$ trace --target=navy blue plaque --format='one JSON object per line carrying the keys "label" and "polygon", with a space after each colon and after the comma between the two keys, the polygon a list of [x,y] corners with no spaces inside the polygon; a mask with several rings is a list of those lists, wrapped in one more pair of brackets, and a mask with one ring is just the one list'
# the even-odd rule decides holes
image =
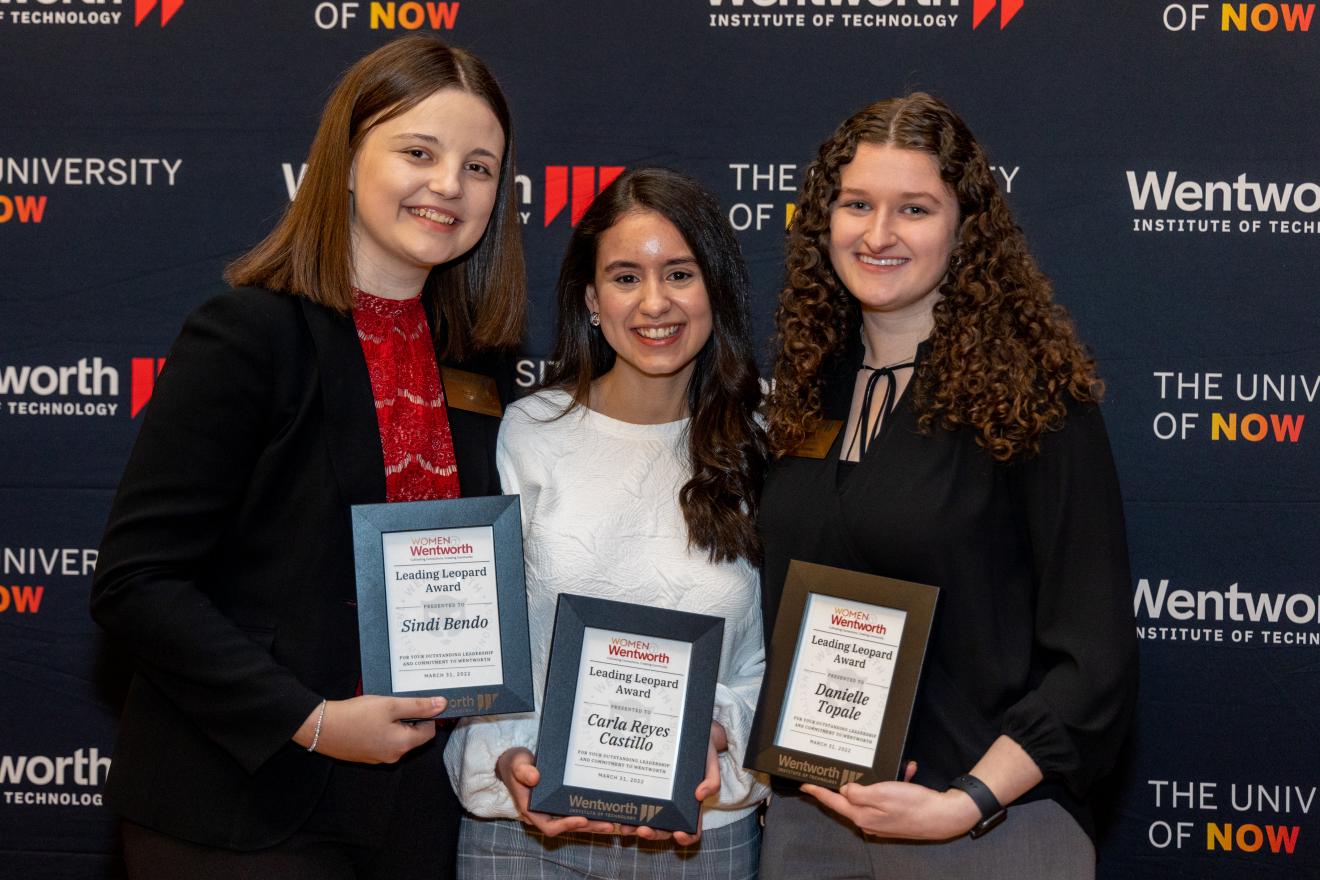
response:
{"label": "navy blue plaque", "polygon": [[540,783],[532,789],[530,805],[533,810],[692,833],[700,827],[700,804],[693,795],[704,776],[723,635],[722,618],[567,594],[559,597],[537,748]]}
{"label": "navy blue plaque", "polygon": [[351,512],[356,570],[363,693],[403,696],[441,695],[449,701],[442,718],[530,711],[533,706],[519,496],[504,495],[417,502],[354,505]]}

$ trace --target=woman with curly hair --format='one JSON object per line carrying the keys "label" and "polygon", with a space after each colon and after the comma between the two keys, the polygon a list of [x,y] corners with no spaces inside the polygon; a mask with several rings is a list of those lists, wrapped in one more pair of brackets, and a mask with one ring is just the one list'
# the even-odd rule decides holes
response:
{"label": "woman with curly hair", "polygon": [[534,713],[465,719],[446,750],[451,779],[470,815],[463,820],[458,869],[463,878],[755,878],[761,834],[755,809],[767,792],[741,765],[764,665],[756,564],[760,557],[754,518],[768,450],[755,414],[761,396],[748,319],[748,277],[735,237],[716,200],[691,179],[665,168],[627,171],[596,198],[572,234],[557,287],[557,343],[544,389],[508,408],[496,454],[504,490],[521,494],[534,681],[544,682],[557,598],[566,592],[724,617],[725,621],[705,779],[691,795],[704,803],[701,831],[694,835],[628,827],[576,817],[553,817],[529,810],[529,794],[540,778],[534,762],[539,715]]}
{"label": "woman with curly hair", "polygon": [[1095,860],[1087,792],[1114,762],[1135,702],[1136,649],[1121,498],[1098,402],[1102,388],[1091,360],[1026,247],[971,130],[948,106],[918,93],[870,105],[843,123],[808,168],[788,242],[787,278],[777,313],[777,349],[768,430],[774,461],[763,496],[758,527],[766,550],[763,589],[767,633],[772,628],[788,564],[793,558],[939,586],[941,591],[909,736],[905,780],[776,794],[766,818],[763,877],[879,877],[1091,877]]}

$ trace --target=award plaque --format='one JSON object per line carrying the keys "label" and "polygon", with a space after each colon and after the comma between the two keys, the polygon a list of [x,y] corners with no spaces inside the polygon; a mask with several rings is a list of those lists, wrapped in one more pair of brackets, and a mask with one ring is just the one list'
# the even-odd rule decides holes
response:
{"label": "award plaque", "polygon": [[704,776],[723,633],[722,618],[566,594],[559,596],[537,750],[537,765],[542,779],[532,790],[530,806],[533,810],[692,833],[699,828],[700,804],[693,795]]}
{"label": "award plaque", "polygon": [[938,594],[935,587],[793,560],[789,565],[768,659],[766,674],[749,741],[747,767],[777,776],[836,789],[850,782],[865,784],[898,778],[909,724]]}
{"label": "award plaque", "polygon": [[519,496],[502,495],[419,502],[354,505],[351,512],[355,559],[363,693],[403,696],[443,695],[449,703],[441,718],[528,711],[533,707]]}

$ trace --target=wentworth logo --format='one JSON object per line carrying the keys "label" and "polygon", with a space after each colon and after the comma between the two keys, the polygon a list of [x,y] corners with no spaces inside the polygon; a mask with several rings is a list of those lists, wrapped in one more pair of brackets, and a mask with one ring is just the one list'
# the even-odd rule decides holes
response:
{"label": "wentworth logo", "polygon": [[599,798],[587,798],[574,794],[569,796],[570,805],[573,809],[603,813],[619,816],[636,817],[640,812],[637,804],[630,802],[623,802],[609,801]]}
{"label": "wentworth logo", "polygon": [[154,390],[155,381],[165,363],[165,358],[132,358],[131,365],[131,417],[136,417],[145,407],[149,401]]}
{"label": "wentworth logo", "polygon": [[1023,0],[973,0],[973,29],[979,28],[992,11],[998,6],[1000,10],[998,25],[1000,30],[1004,29],[1022,9],[1025,4]]}
{"label": "wentworth logo", "polygon": [[8,785],[61,786],[72,785],[96,787],[102,784],[110,769],[111,757],[101,755],[98,748],[93,747],[88,749],[78,749],[70,756],[22,755],[0,755],[0,785]]}
{"label": "wentworth logo", "polygon": [[[165,27],[184,4],[186,0],[159,0],[159,5],[161,10],[160,27]],[[135,0],[135,9],[134,26],[139,28],[157,6],[158,0]]]}
{"label": "wentworth logo", "polygon": [[1223,621],[1262,623],[1279,623],[1285,621],[1300,625],[1320,623],[1320,597],[1305,593],[1257,593],[1240,590],[1238,582],[1231,583],[1226,590],[1202,590],[1170,589],[1170,579],[1161,579],[1154,586],[1149,578],[1140,578],[1134,593],[1133,606],[1135,615],[1157,620],[1166,615],[1176,620]]}
{"label": "wentworth logo", "polygon": [[546,166],[545,171],[545,187],[544,226],[548,227],[566,208],[570,206],[570,223],[575,226],[597,194],[611,183],[625,170],[623,166],[570,166]]}
{"label": "wentworth logo", "polygon": [[833,781],[839,779],[842,771],[836,766],[820,764],[805,760],[796,758],[780,752],[777,757],[778,765],[781,770],[789,770],[827,780]]}
{"label": "wentworth logo", "polygon": [[1157,211],[1168,211],[1172,207],[1184,212],[1203,212],[1214,211],[1254,213],[1278,213],[1293,210],[1308,214],[1320,212],[1320,183],[1313,181],[1289,182],[1262,182],[1251,180],[1246,173],[1241,173],[1234,180],[1202,181],[1179,179],[1179,171],[1166,171],[1162,177],[1157,171],[1147,170],[1140,180],[1135,170],[1126,170],[1125,174],[1133,209],[1142,212],[1150,205]]}

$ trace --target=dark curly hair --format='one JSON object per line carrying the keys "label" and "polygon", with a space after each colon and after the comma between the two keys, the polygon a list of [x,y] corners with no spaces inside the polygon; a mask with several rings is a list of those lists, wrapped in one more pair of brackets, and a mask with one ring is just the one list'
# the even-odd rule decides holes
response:
{"label": "dark curly hair", "polygon": [[957,198],[960,220],[949,272],[940,285],[928,351],[916,371],[909,394],[922,430],[974,428],[977,442],[998,462],[1036,455],[1043,433],[1063,427],[1068,395],[1079,401],[1097,401],[1104,390],[1064,308],[1053,303],[1051,285],[1036,265],[998,187],[983,152],[967,125],[943,102],[925,93],[870,104],[843,122],[805,171],[803,187],[788,235],[785,284],[776,314],[775,386],[768,406],[770,446],[776,456],[788,454],[821,423],[822,371],[859,331],[862,310],[837,276],[828,256],[831,210],[839,192],[841,168],[852,161],[860,142],[925,152],[936,159],[941,177]]}
{"label": "dark curly hair", "polygon": [[735,236],[716,199],[692,178],[665,168],[637,168],[624,173],[596,197],[573,231],[556,288],[558,307],[555,350],[543,384],[568,390],[575,406],[587,404],[592,381],[612,369],[616,355],[600,331],[590,326],[584,291],[595,279],[597,249],[601,236],[626,214],[652,210],[672,222],[692,250],[703,279],[712,312],[712,334],[697,356],[687,391],[691,421],[686,435],[693,477],[680,489],[679,497],[691,545],[707,551],[712,561],[732,561],[740,557],[758,565],[761,557],[755,521],[768,452],[766,437],[754,414],[762,398],[749,320],[749,276]]}

